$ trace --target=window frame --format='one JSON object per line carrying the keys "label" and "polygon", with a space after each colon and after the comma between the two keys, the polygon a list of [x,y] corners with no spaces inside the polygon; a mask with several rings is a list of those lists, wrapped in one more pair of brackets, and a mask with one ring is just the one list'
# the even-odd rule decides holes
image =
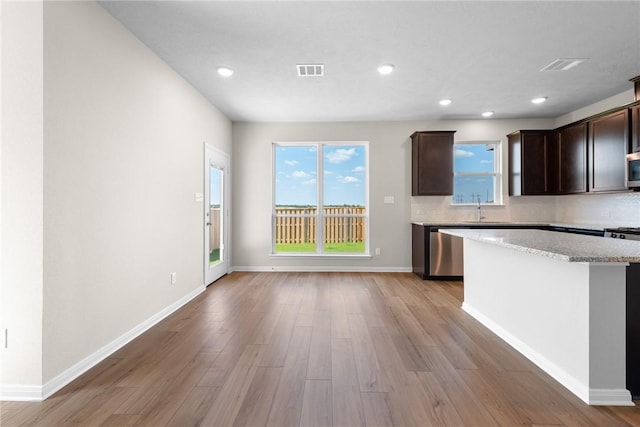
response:
{"label": "window frame", "polygon": [[[272,146],[272,186],[271,245],[271,257],[287,257],[298,258],[302,257],[341,258],[371,258],[370,249],[370,217],[369,170],[370,166],[369,157],[369,141],[273,141]],[[365,193],[364,204],[365,214],[324,214],[325,163],[326,147],[351,147],[359,146],[364,147],[365,158],[364,189]],[[276,164],[276,151],[278,147],[316,147],[316,214],[277,214],[276,195],[276,181],[277,177]],[[283,218],[316,218],[316,252],[276,252],[276,222],[278,217]],[[325,243],[325,218],[364,218],[364,252],[328,252],[324,251]]]}
{"label": "window frame", "polygon": [[[456,177],[494,177],[494,200],[492,203],[480,202],[481,206],[503,206],[502,181],[502,142],[499,138],[495,140],[460,140],[454,141],[453,148],[453,178],[454,182],[453,189],[454,189],[450,204],[452,206],[477,206],[478,202],[455,203],[455,181]],[[457,148],[462,145],[494,145],[494,172],[457,172],[455,168],[455,153]]]}

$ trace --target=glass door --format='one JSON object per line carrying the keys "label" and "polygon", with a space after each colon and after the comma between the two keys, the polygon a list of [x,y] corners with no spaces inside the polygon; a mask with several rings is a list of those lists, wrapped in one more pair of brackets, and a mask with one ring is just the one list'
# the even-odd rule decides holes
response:
{"label": "glass door", "polygon": [[205,146],[205,195],[204,200],[205,216],[205,246],[204,260],[205,266],[205,285],[208,285],[228,272],[227,254],[228,222],[228,166],[229,160],[227,155],[209,146]]}

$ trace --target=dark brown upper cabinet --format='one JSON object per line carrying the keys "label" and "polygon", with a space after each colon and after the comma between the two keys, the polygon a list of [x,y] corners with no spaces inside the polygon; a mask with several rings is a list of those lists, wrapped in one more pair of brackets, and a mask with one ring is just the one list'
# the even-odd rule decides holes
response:
{"label": "dark brown upper cabinet", "polygon": [[589,121],[588,135],[589,165],[589,191],[594,192],[627,190],[625,179],[625,158],[629,145],[629,108],[621,110],[595,118]]}
{"label": "dark brown upper cabinet", "polygon": [[631,145],[630,150],[633,152],[640,152],[640,105],[636,105],[631,107],[629,111],[631,118]]}
{"label": "dark brown upper cabinet", "polygon": [[509,153],[509,196],[529,195],[557,194],[557,147],[554,136],[554,132],[550,130],[521,130],[508,135]]}
{"label": "dark brown upper cabinet", "polygon": [[587,124],[583,122],[561,128],[556,131],[556,139],[558,154],[558,194],[574,194],[587,192]]}
{"label": "dark brown upper cabinet", "polygon": [[412,196],[443,195],[453,195],[453,155],[454,131],[422,131],[411,134],[412,146]]}

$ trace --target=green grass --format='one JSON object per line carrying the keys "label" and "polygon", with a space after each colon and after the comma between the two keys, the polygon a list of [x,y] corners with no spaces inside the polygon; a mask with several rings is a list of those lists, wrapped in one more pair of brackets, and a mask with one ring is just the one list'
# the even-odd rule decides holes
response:
{"label": "green grass", "polygon": [[326,243],[324,247],[326,252],[339,253],[364,253],[365,249],[364,241],[360,242],[353,242],[331,243]]}
{"label": "green grass", "polygon": [[297,244],[276,244],[276,253],[283,252],[299,252],[297,253],[306,252],[316,252],[316,243],[299,243]]}
{"label": "green grass", "polygon": [[218,248],[219,249],[215,249],[211,252],[210,253],[210,265],[212,265],[220,261],[220,249]]}
{"label": "green grass", "polygon": [[[340,243],[325,243],[324,249],[326,253],[364,253],[365,249],[365,245],[364,242],[344,242]],[[276,252],[279,253],[285,252],[306,253],[314,253],[316,250],[316,243],[300,243],[298,244],[276,244]]]}

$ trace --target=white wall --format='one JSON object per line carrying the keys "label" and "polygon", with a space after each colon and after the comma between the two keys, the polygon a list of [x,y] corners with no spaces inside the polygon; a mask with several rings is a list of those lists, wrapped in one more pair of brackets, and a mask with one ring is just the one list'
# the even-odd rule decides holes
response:
{"label": "white wall", "polygon": [[[203,204],[194,202],[194,193],[203,191],[203,145],[205,141],[228,153],[231,149],[231,123],[223,115],[104,10],[93,2],[46,2],[45,9],[45,225],[44,241],[45,265],[43,380],[47,381],[203,284]],[[170,285],[170,272],[177,272],[177,284]]]}
{"label": "white wall", "polygon": [[[503,140],[503,153],[506,153],[506,135],[516,130],[553,127],[553,120],[476,120],[472,121],[295,123],[235,123],[233,127],[234,162],[233,175],[234,189],[233,264],[235,269],[324,268],[375,270],[409,270],[411,266],[411,251],[410,224],[411,220],[462,220],[474,218],[475,210],[468,207],[449,207],[449,197],[411,197],[411,150],[410,135],[416,130],[457,130],[455,138],[459,140]],[[370,248],[381,248],[381,255],[368,259],[299,259],[270,257],[271,247],[272,172],[271,145],[272,141],[370,141]],[[530,220],[550,221],[554,218],[555,197],[513,200],[504,207],[492,208],[485,213],[493,219]],[[384,196],[395,196],[395,204],[389,205],[383,203]],[[506,169],[506,154],[503,161]]]}
{"label": "white wall", "polygon": [[43,225],[43,6],[41,2],[3,2],[1,8],[2,57],[1,194],[2,211],[1,216],[1,286],[2,290],[0,328],[9,328],[9,346],[0,348],[0,383],[5,389],[19,384],[27,388],[36,387],[42,383],[42,365]]}
{"label": "white wall", "polygon": [[[194,193],[204,191],[203,156],[205,141],[230,154],[231,150],[231,122],[95,2],[3,3],[2,134],[2,233],[3,325],[10,329],[9,350],[3,350],[2,389],[4,394],[50,389],[64,380],[85,361],[159,313],[203,289],[203,204],[194,200]],[[177,284],[170,285],[170,272],[177,272]]]}

